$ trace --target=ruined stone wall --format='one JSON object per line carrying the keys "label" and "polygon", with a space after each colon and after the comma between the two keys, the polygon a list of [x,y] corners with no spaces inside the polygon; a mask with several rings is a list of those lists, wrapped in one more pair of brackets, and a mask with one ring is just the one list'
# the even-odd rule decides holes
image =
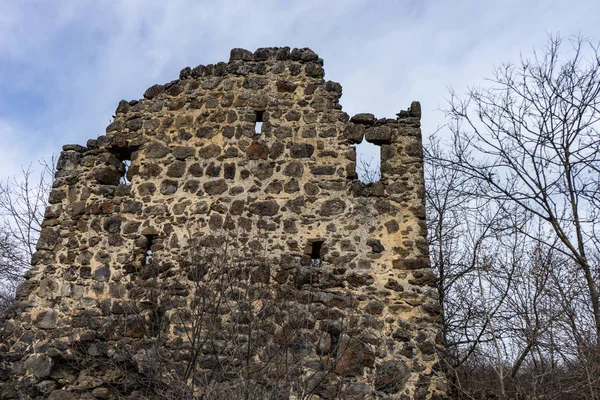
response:
{"label": "ruined stone wall", "polygon": [[[309,49],[269,48],[251,52],[234,48],[229,62],[183,69],[178,80],[148,88],[141,101],[121,101],[105,135],[88,141],[87,146],[69,145],[63,147],[31,271],[18,291],[15,314],[2,328],[0,391],[2,398],[143,398],[159,391],[147,382],[154,366],[166,387],[175,387],[175,381],[190,386],[183,371],[191,364],[194,375],[222,369],[229,358],[248,367],[241,374],[223,373],[208,383],[222,390],[251,380],[266,399],[272,372],[277,386],[287,387],[277,398],[442,398],[446,383],[437,371],[436,339],[439,335],[439,306],[427,250],[419,103],[414,103],[396,119],[376,119],[371,113],[349,117],[338,104],[342,89],[339,83],[324,80],[323,61]],[[356,179],[354,146],[363,139],[381,146],[381,181],[367,186]],[[198,331],[204,343],[192,343],[189,328],[199,321],[199,298],[220,302]],[[244,357],[228,348],[246,334]],[[262,366],[258,374],[250,365]]]}

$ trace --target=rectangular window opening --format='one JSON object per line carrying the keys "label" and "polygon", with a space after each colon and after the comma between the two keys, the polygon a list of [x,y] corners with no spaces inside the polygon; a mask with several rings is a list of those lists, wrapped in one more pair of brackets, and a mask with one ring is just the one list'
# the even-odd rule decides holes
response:
{"label": "rectangular window opening", "polygon": [[255,133],[256,135],[260,135],[262,132],[262,127],[264,115],[264,111],[256,111],[255,126]]}
{"label": "rectangular window opening", "polygon": [[124,167],[123,174],[119,180],[119,184],[128,185],[132,184],[131,183],[127,178],[127,174],[131,165],[131,161],[132,160],[126,159],[121,161]]}
{"label": "rectangular window opening", "polygon": [[381,180],[381,149],[380,145],[375,144],[368,142],[364,137],[361,143],[354,145],[356,152],[356,174],[361,182],[365,184],[369,184],[377,182]]}
{"label": "rectangular window opening", "polygon": [[341,331],[332,331],[330,332],[331,342],[331,353],[334,359],[337,359],[339,355],[341,355],[340,347]]}
{"label": "rectangular window opening", "polygon": [[152,250],[153,242],[154,244],[155,235],[145,235],[146,239],[146,247],[144,255],[144,265],[148,265],[152,263],[153,252]]}
{"label": "rectangular window opening", "polygon": [[126,146],[120,147],[111,147],[109,150],[122,164],[118,171],[121,173],[118,184],[126,185],[130,185],[132,183],[130,182],[131,176],[130,171],[132,163],[133,153],[138,150],[138,146]]}
{"label": "rectangular window opening", "polygon": [[317,240],[319,241],[314,241],[310,243],[311,247],[311,266],[319,267],[322,264],[321,251],[324,240]]}

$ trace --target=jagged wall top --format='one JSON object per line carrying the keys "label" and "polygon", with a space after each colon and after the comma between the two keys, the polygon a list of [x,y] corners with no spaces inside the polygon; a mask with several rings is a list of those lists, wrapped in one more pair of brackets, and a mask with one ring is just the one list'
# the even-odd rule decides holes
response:
{"label": "jagged wall top", "polygon": [[[121,101],[106,135],[87,141],[87,146],[63,146],[30,275],[18,291],[14,317],[0,329],[0,398],[18,398],[24,390],[39,398],[61,399],[94,393],[110,398],[141,398],[135,376],[152,381],[146,367],[154,366],[160,377],[184,364],[204,375],[215,366],[210,363],[197,363],[190,353],[180,352],[189,325],[182,316],[200,304],[197,300],[201,266],[195,254],[199,247],[211,256],[222,254],[222,244],[228,242],[249,255],[208,276],[225,277],[229,267],[251,277],[252,292],[272,305],[277,317],[253,319],[253,329],[246,329],[247,320],[236,320],[237,309],[232,298],[229,311],[216,307],[215,321],[224,322],[215,333],[214,344],[225,343],[224,352],[235,356],[242,332],[261,334],[244,359],[255,365],[259,380],[312,390],[319,397],[434,399],[435,393],[443,392],[443,380],[437,376],[436,338],[439,312],[434,274],[428,267],[419,104],[399,113],[398,119],[376,119],[372,114],[347,115],[338,103],[343,88],[337,82],[324,81],[323,62],[309,49],[261,48],[254,53],[235,48],[229,62],[183,69],[179,79],[147,90],[143,100]],[[368,186],[355,179],[356,148],[350,145],[364,139],[381,146],[381,181]],[[262,375],[272,358],[266,348],[287,355],[288,347],[277,346],[290,327],[301,346],[291,346],[298,375]],[[135,361],[125,371],[113,368],[121,357]],[[330,371],[314,386],[310,377]],[[352,321],[344,333],[336,327]],[[212,359],[208,351],[199,360]],[[259,116],[263,123],[256,133]]]}

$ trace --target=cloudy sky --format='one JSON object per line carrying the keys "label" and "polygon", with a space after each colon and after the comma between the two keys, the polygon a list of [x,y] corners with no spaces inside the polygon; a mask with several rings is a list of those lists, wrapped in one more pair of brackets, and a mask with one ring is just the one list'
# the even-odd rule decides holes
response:
{"label": "cloudy sky", "polygon": [[544,45],[548,33],[579,34],[600,40],[600,4],[597,0],[579,1],[404,0],[304,0],[300,1],[272,0],[201,1],[197,0],[36,0],[0,0],[0,180],[17,173],[21,167],[59,153],[62,144],[85,142],[102,134],[120,99],[139,99],[148,86],[176,79],[182,67],[228,60],[230,49],[234,47],[253,49],[270,46],[310,47],[325,60],[326,78],[342,83],[344,91],[341,101],[345,111],[351,115],[360,112],[372,112],[378,117],[392,117],[401,109],[407,108],[412,100],[421,100],[423,111],[423,131],[426,136],[444,122],[442,113],[449,85],[461,92],[490,75],[493,66],[518,57]]}

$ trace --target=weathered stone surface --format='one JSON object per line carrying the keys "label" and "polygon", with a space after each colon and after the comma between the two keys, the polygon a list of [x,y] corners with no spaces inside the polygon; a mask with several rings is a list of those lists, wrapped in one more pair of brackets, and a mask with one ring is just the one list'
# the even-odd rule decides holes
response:
{"label": "weathered stone surface", "polygon": [[122,222],[122,218],[118,216],[113,216],[115,217],[110,217],[105,220],[103,226],[103,228],[106,232],[111,233],[116,233],[120,231],[121,224]]}
{"label": "weathered stone surface", "polygon": [[279,206],[276,201],[272,200],[266,201],[259,201],[252,203],[249,207],[249,211],[254,214],[265,216],[271,216],[276,215],[279,210]]}
{"label": "weathered stone surface", "polygon": [[249,61],[253,60],[253,53],[245,49],[237,48],[235,48],[231,50],[230,55],[230,62],[239,60],[242,61]]}
{"label": "weathered stone surface", "polygon": [[164,89],[163,85],[160,85],[156,84],[147,89],[145,93],[144,92],[144,97],[148,99],[151,99],[155,97],[164,91]]}
{"label": "weathered stone surface", "polygon": [[152,195],[156,190],[156,187],[154,183],[148,182],[147,183],[143,183],[138,186],[138,193],[142,196]]}
{"label": "weathered stone surface", "polygon": [[[230,62],[184,68],[176,80],[148,88],[142,100],[121,101],[106,135],[88,141],[86,147],[73,145],[63,147],[31,270],[16,292],[17,307],[0,329],[0,398],[100,399],[187,398],[189,394],[174,391],[189,384],[179,379],[190,364],[197,371],[195,393],[205,393],[204,378],[209,378],[215,397],[239,397],[238,387],[253,387],[252,398],[299,398],[306,389],[314,399],[411,398],[443,398],[446,391],[436,352],[440,307],[429,262],[425,219],[422,152],[419,126],[420,105],[416,102],[396,119],[377,119],[371,114],[358,114],[350,119],[339,104],[342,86],[324,79],[323,61],[310,49],[264,48],[252,52],[234,48]],[[355,145],[365,139],[381,146],[381,182],[365,185],[357,180]],[[242,383],[237,379],[249,370],[261,372]],[[255,133],[257,120],[263,122],[260,132]]]}
{"label": "weathered stone surface", "polygon": [[267,160],[269,153],[269,147],[259,142],[254,141],[248,148],[246,152],[247,157],[251,160],[256,160],[260,159]]}
{"label": "weathered stone surface", "polygon": [[110,268],[107,264],[96,269],[93,273],[93,277],[95,280],[105,282],[109,280],[111,275]]}
{"label": "weathered stone surface", "polygon": [[173,155],[176,159],[183,160],[195,156],[196,151],[193,147],[183,146],[175,146],[172,151]]}
{"label": "weathered stone surface", "polygon": [[354,115],[352,118],[351,116],[350,122],[352,122],[356,124],[371,125],[375,123],[376,119],[374,115],[369,113],[362,113]]}
{"label": "weathered stone surface", "polygon": [[368,240],[367,241],[367,245],[370,246],[373,253],[381,253],[386,250],[385,249],[383,245],[381,244],[380,240],[376,239],[370,239]]}
{"label": "weathered stone surface", "polygon": [[169,148],[166,146],[158,142],[151,142],[147,147],[145,153],[148,158],[162,158],[169,154]]}
{"label": "weathered stone surface", "polygon": [[52,358],[42,354],[33,354],[25,361],[24,366],[27,371],[33,375],[39,378],[44,378],[50,376],[51,372],[52,372],[53,362]]}
{"label": "weathered stone surface", "polygon": [[287,164],[283,172],[284,175],[294,177],[300,177],[302,176],[304,171],[304,167],[302,163],[297,161],[295,161]]}
{"label": "weathered stone surface", "polygon": [[277,90],[280,92],[287,92],[292,93],[296,91],[297,85],[293,83],[294,82],[279,80],[281,81],[277,81]]}
{"label": "weathered stone surface", "polygon": [[178,188],[179,184],[178,182],[179,181],[166,179],[161,184],[160,189],[160,193],[164,195],[170,195],[176,192]]}
{"label": "weathered stone surface", "polygon": [[307,158],[311,157],[314,151],[314,147],[312,144],[306,143],[296,143],[294,144],[293,144],[290,150],[290,156],[293,158]]}
{"label": "weathered stone surface", "polygon": [[344,201],[340,199],[334,199],[325,201],[321,207],[320,212],[321,216],[331,216],[338,215],[344,212],[346,205]]}
{"label": "weathered stone surface", "polygon": [[38,240],[37,247],[36,245],[37,250],[52,250],[58,242],[60,238],[60,230],[53,228],[44,228],[41,232]]}
{"label": "weathered stone surface", "polygon": [[210,181],[203,184],[204,191],[208,194],[211,195],[218,195],[223,193],[228,190],[228,186],[224,179],[220,179],[215,181]]}
{"label": "weathered stone surface", "polygon": [[113,185],[117,185],[122,175],[114,166],[101,166],[103,167],[98,167],[92,171],[92,177],[97,180],[100,184]]}
{"label": "weathered stone surface", "polygon": [[51,392],[49,396],[48,395],[48,400],[75,400],[75,397],[70,392],[63,390],[56,390],[52,392]]}
{"label": "weathered stone surface", "polygon": [[220,154],[221,150],[221,149],[218,145],[214,144],[210,144],[200,148],[198,151],[198,157],[202,159],[208,159],[216,157]]}
{"label": "weathered stone surface", "polygon": [[166,173],[168,177],[177,178],[183,177],[185,173],[186,169],[186,163],[183,161],[174,161],[168,168]]}
{"label": "weathered stone surface", "polygon": [[365,138],[368,142],[380,145],[385,144],[389,144],[392,140],[392,131],[391,127],[385,125],[383,126],[375,126],[365,130]]}
{"label": "weathered stone surface", "polygon": [[406,258],[402,259],[396,259],[392,261],[392,265],[394,269],[407,270],[423,269],[423,268],[427,269],[430,267],[428,259],[423,259]]}
{"label": "weathered stone surface", "polygon": [[392,394],[400,392],[405,386],[408,380],[409,372],[405,363],[401,361],[396,362],[394,361],[386,361],[376,366],[376,377],[374,383],[375,389],[388,394]]}
{"label": "weathered stone surface", "polygon": [[42,329],[52,329],[56,328],[58,319],[58,314],[57,310],[53,309],[49,309],[38,314],[36,318],[35,325]]}
{"label": "weathered stone surface", "polygon": [[336,171],[337,170],[336,166],[330,165],[321,165],[323,166],[318,166],[311,168],[311,173],[314,175],[333,175]]}

